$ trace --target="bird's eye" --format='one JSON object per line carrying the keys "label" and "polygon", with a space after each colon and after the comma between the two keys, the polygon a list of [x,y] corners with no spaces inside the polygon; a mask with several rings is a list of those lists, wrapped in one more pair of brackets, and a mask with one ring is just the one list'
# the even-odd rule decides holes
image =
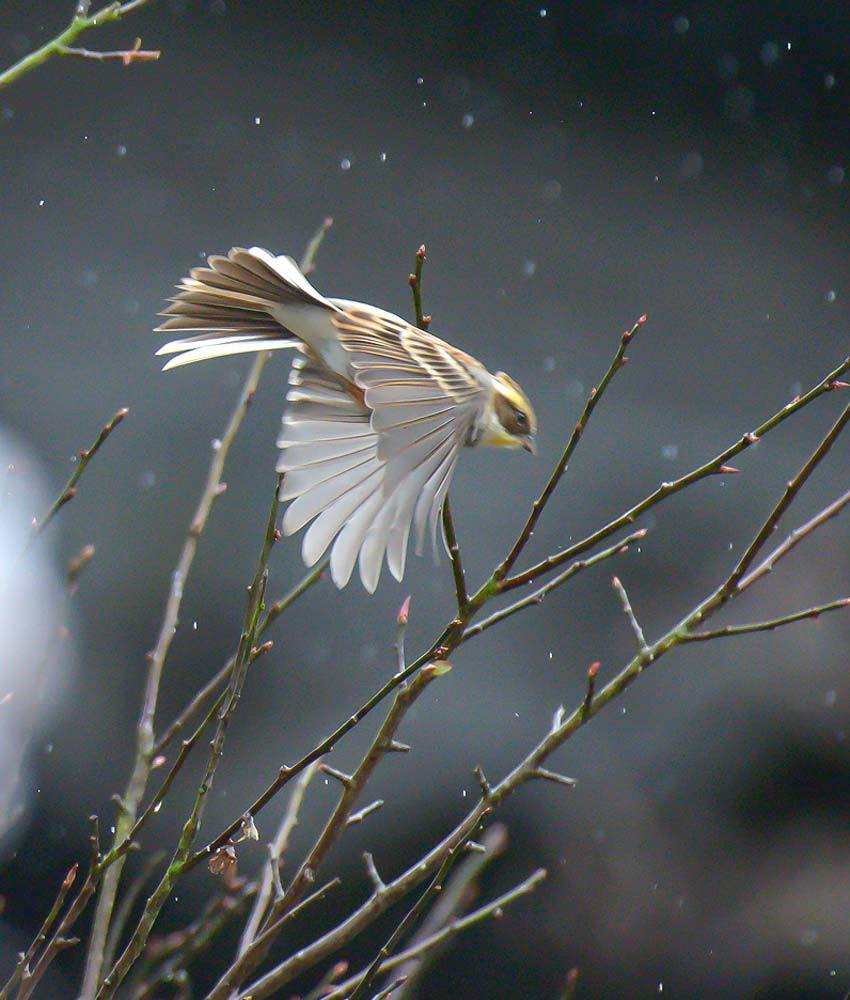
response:
{"label": "bird's eye", "polygon": [[517,410],[515,416],[516,421],[519,426],[525,426],[527,422],[527,416],[523,411]]}

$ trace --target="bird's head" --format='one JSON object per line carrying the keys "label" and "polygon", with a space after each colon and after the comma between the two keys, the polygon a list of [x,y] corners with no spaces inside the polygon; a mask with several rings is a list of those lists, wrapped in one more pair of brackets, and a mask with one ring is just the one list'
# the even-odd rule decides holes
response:
{"label": "bird's head", "polygon": [[516,382],[504,372],[497,372],[493,377],[488,405],[488,418],[479,443],[486,446],[509,448],[522,448],[534,454],[537,428],[537,419],[529,400]]}

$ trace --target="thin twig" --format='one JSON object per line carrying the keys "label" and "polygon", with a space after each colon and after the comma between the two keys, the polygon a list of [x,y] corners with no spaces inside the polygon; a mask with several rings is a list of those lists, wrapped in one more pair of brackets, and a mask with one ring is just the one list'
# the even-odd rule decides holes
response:
{"label": "thin twig", "polygon": [[[77,484],[89,464],[114,429],[125,419],[129,412],[128,408],[121,408],[112,417],[102,428],[92,445],[87,449],[81,450],[78,455],[78,460],[74,470],[67,482],[49,509],[41,519],[33,525],[33,531],[35,535],[41,534],[59,510],[77,494]],[[0,86],[3,81],[0,77]]]}
{"label": "thin twig", "polygon": [[68,871],[60,886],[53,904],[35,937],[26,952],[22,953],[10,977],[0,990],[0,1000],[7,1000],[11,991],[22,977],[28,975],[34,958],[42,946],[61,912],[66,897],[76,879],[78,866],[75,862]]}
{"label": "thin twig", "polygon": [[643,314],[630,329],[623,333],[610,365],[598,385],[592,389],[583,411],[570,436],[563,452],[543,490],[533,504],[526,520],[507,556],[496,568],[494,576],[497,581],[504,580],[507,576],[533,533],[540,516],[567,469],[570,460],[599,401],[616,374],[625,362],[625,351],[634,336],[645,322],[647,317]]}
{"label": "thin twig", "polygon": [[601,528],[565,549],[548,557],[524,571],[503,580],[504,589],[523,585],[592,548],[615,532],[632,523],[638,516],[675,494],[701,480],[718,473],[733,458],[755,444],[767,434],[820,396],[831,391],[840,384],[839,379],[850,367],[850,355],[807,392],[791,401],[753,430],[743,435],[740,439],[710,460],[673,481],[663,482],[658,488]]}
{"label": "thin twig", "polygon": [[[452,567],[458,611],[462,613],[468,599],[460,550],[454,525],[448,495],[445,496],[442,509],[442,525]],[[409,277],[409,283],[412,291],[414,307],[414,315],[416,326],[427,331],[432,317],[423,315],[422,292],[422,279],[423,267],[426,256],[426,249],[424,244],[419,247],[415,257],[415,270]]]}
{"label": "thin twig", "polygon": [[126,66],[134,62],[155,61],[161,57],[161,50],[141,50],[141,39],[137,37],[131,49],[121,50],[103,51],[77,47],[60,46],[56,47],[56,53],[63,56],[71,56],[89,59],[97,61],[120,60]]}
{"label": "thin twig", "polygon": [[145,4],[148,0],[131,0],[125,3],[116,2],[110,3],[93,14],[89,14],[90,2],[77,3],[75,14],[68,26],[55,37],[21,59],[0,74],[0,88],[10,84],[25,74],[41,65],[54,55],[61,54],[81,54],[87,50],[69,53],[65,52],[81,33],[101,24],[117,20]]}
{"label": "thin twig", "polygon": [[426,910],[435,896],[442,891],[444,881],[458,854],[459,848],[455,848],[452,852],[448,853],[439,870],[430,884],[402,919],[379,951],[350,996],[349,1000],[366,1000],[368,990],[378,975],[381,965],[391,955],[406,932]]}
{"label": "thin twig", "polygon": [[812,473],[831,449],[850,419],[850,404],[848,404],[825,437],[796,475],[787,485],[782,495],[756,535],[739,560],[723,587],[724,598],[739,587],[739,583],[774,530],[783,514],[788,508]]}
{"label": "thin twig", "polygon": [[565,570],[532,592],[510,605],[495,612],[481,621],[466,628],[461,641],[465,642],[509,617],[532,605],[540,605],[550,592],[560,587],[576,574],[616,555],[625,553],[633,543],[646,537],[647,529],[639,529],[611,546],[589,557],[574,562]]}
{"label": "thin twig", "polygon": [[307,788],[316,772],[318,766],[314,764],[303,772],[294,786],[282,820],[274,838],[269,847],[269,856],[268,863],[263,872],[251,912],[241,935],[237,956],[241,957],[256,937],[266,912],[274,887],[280,884],[279,872],[282,859],[286,851],[292,832],[297,824],[300,811]]}
{"label": "thin twig", "polygon": [[759,565],[743,577],[738,585],[738,591],[746,589],[763,576],[770,573],[778,561],[785,557],[801,542],[825,522],[838,515],[850,501],[850,489],[802,525],[792,531],[781,544],[776,547]]}
{"label": "thin twig", "polygon": [[689,633],[684,636],[683,641],[687,642],[704,641],[725,637],[732,637],[755,633],[768,631],[808,619],[816,620],[823,614],[830,611],[844,609],[850,607],[850,597],[817,605],[810,608],[764,621],[728,626],[716,629]]}
{"label": "thin twig", "polygon": [[452,566],[457,606],[461,614],[468,601],[468,596],[460,551],[451,511],[448,494],[443,502],[442,516],[443,529]]}
{"label": "thin twig", "polygon": [[[457,920],[458,915],[470,907],[478,890],[477,882],[486,867],[505,852],[508,842],[507,828],[501,823],[496,823],[486,829],[479,844],[466,843],[468,855],[455,866],[435,902],[426,915],[420,927],[411,938],[410,947],[418,945],[452,922]],[[432,961],[440,951],[436,945],[426,952],[400,966],[399,974],[406,977],[405,987],[399,995],[398,1000],[413,993],[427,966],[426,957]]]}
{"label": "thin twig", "polygon": [[612,579],[612,585],[620,600],[625,615],[635,638],[639,652],[644,653],[649,649],[642,629],[636,617],[632,607],[626,590],[619,577],[615,576]]}
{"label": "thin twig", "polygon": [[[541,868],[532,873],[529,877],[507,892],[465,916],[451,921],[437,932],[389,958],[382,964],[378,971],[382,976],[405,963],[419,957],[465,930],[480,923],[489,917],[497,915],[513,902],[534,890],[546,877],[546,870]],[[272,994],[265,979],[270,979],[277,970],[273,971],[240,994],[240,1000],[259,1000]],[[342,983],[332,992],[327,995],[323,1000],[342,1000],[349,997],[350,991],[363,976],[364,970]]]}
{"label": "thin twig", "polygon": [[[480,923],[489,917],[500,914],[507,906],[535,889],[546,877],[546,869],[537,869],[533,874],[516,886],[485,905],[478,908],[463,917],[451,920],[442,928],[414,943],[409,947],[386,960],[379,969],[379,974],[385,974],[408,963],[420,961],[425,955],[463,931]],[[342,1000],[348,996],[348,991],[362,978],[362,971],[339,985],[335,990],[327,995],[323,1000]]]}

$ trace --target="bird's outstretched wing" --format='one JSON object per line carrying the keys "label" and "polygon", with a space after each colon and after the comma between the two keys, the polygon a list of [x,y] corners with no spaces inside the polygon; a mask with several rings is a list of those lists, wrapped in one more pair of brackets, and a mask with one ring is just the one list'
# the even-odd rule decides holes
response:
{"label": "bird's outstretched wing", "polygon": [[390,314],[355,304],[334,302],[342,307],[332,318],[343,347],[350,354],[354,385],[307,358],[295,359],[280,445],[282,453],[278,468],[285,473],[282,499],[292,499],[282,522],[288,535],[312,520],[302,545],[305,562],[311,566],[334,541],[330,564],[335,584],[344,587],[359,556],[360,577],[369,592],[376,588],[384,555],[395,578],[402,580],[411,523],[416,527],[417,553],[421,551],[428,526],[435,544],[439,517],[460,450],[468,436],[486,391],[484,382],[478,379],[479,363]]}

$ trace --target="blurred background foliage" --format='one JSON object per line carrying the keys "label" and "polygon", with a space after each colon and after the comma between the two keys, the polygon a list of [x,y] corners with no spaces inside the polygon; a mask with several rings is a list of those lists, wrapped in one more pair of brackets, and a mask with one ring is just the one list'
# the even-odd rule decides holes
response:
{"label": "blurred background foliage", "polygon": [[[825,372],[846,353],[850,303],[848,138],[850,11],[846,4],[616,2],[320,4],[159,1],[84,43],[119,48],[138,33],[163,59],[130,68],[57,58],[0,94],[3,281],[0,374],[1,465],[16,464],[21,482],[64,483],[74,455],[120,405],[132,412],[87,473],[79,497],[61,513],[49,539],[56,568],[88,541],[98,548],[77,598],[61,695],[34,735],[19,797],[23,812],[2,840],[3,964],[31,937],[68,865],[85,853],[85,818],[126,783],[147,650],[154,640],[174,561],[210,456],[249,360],[234,358],[161,376],[150,329],[173,282],[207,254],[241,243],[298,254],[323,216],[335,217],[314,280],[321,290],[410,314],[407,277],[417,245],[428,243],[424,298],[434,331],[516,377],[534,400],[541,424],[540,455],[467,454],[453,486],[454,513],[469,576],[477,582],[510,541],[622,330],[646,310],[650,322],[532,541],[540,556],[719,450]],[[779,633],[687,650],[661,665],[558,754],[557,765],[580,781],[576,790],[528,787],[504,808],[512,848],[487,876],[495,891],[541,863],[551,871],[543,889],[458,943],[427,979],[426,996],[553,997],[569,966],[582,969],[580,995],[598,997],[841,997],[850,987],[850,842],[847,837],[850,622],[842,615]],[[474,763],[498,777],[541,735],[556,705],[580,700],[589,661],[618,666],[632,644],[609,578],[618,571],[650,636],[673,621],[718,581],[829,420],[827,399],[742,458],[742,476],[710,479],[652,514],[650,535],[615,567],[584,575],[545,604],[468,646],[407,720],[402,736],[416,752],[387,762],[371,789],[388,804],[350,834],[336,856],[347,886],[323,912],[339,912],[364,891],[358,851],[369,848],[390,875],[447,828],[475,793]],[[386,577],[375,597],[323,583],[304,598],[250,678],[209,812],[210,831],[233,819],[284,762],[300,755],[388,676],[395,609],[412,592],[409,649],[428,642],[452,610],[450,567],[412,559],[403,587]],[[232,652],[267,508],[287,364],[274,358],[226,470],[227,487],[202,542],[167,672],[163,720]],[[847,516],[831,523],[735,610],[753,619],[846,593],[850,562]],[[42,1],[8,5],[0,18],[0,51],[8,64],[59,31],[71,7]],[[792,519],[796,524],[848,487],[846,438],[807,489]],[[166,912],[168,927],[186,923],[209,888],[207,872],[195,872]],[[305,846],[338,791],[317,781],[307,799],[295,846]],[[270,588],[278,594],[302,574],[297,537],[274,550]],[[177,798],[147,831],[145,846],[172,845],[182,815]],[[375,723],[369,721],[334,752],[335,766],[353,765]],[[78,956],[69,952],[51,989],[72,997]],[[349,951],[370,958],[385,926]],[[39,624],[22,618],[9,630],[17,641]],[[246,867],[262,863],[261,844],[242,853]]]}

